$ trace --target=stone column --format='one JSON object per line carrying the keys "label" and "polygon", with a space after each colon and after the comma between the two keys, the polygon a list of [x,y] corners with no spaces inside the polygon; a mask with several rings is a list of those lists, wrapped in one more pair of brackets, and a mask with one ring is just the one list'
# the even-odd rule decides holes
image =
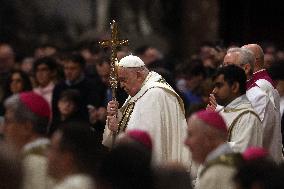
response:
{"label": "stone column", "polygon": [[219,16],[218,14],[219,10],[219,5],[218,0],[184,0],[183,2],[184,6],[182,24],[182,34],[180,39],[181,45],[182,56],[188,56],[195,52],[198,49],[202,42],[207,41],[216,41],[218,38]]}

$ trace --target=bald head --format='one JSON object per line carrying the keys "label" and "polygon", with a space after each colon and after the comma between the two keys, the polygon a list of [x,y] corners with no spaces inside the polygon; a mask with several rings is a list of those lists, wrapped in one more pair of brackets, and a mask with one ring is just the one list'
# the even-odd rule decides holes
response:
{"label": "bald head", "polygon": [[257,44],[248,44],[241,47],[249,50],[253,53],[255,57],[254,72],[258,71],[262,69],[263,69],[264,65],[264,53],[262,48]]}

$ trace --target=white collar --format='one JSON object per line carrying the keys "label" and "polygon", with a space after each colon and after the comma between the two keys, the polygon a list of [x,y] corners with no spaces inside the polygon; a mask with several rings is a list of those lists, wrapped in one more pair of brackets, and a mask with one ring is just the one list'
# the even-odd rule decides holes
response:
{"label": "white collar", "polygon": [[132,97],[129,96],[129,97],[126,102],[129,100],[131,101],[135,101],[140,98],[140,97],[144,95],[145,91],[149,88],[149,84],[151,81],[151,83],[158,80],[158,79],[162,77],[157,73],[152,71],[150,72],[149,72],[147,76],[143,82],[142,85],[141,89],[139,90],[137,94]]}
{"label": "white collar", "polygon": [[250,103],[245,93],[244,95],[242,95],[238,97],[231,102],[226,106],[225,105],[224,109],[233,109],[237,107],[241,104],[250,104]]}
{"label": "white collar", "polygon": [[207,155],[205,162],[207,162],[211,160],[216,159],[218,156],[229,153],[232,153],[233,151],[228,143],[226,143],[219,145],[219,146]]}
{"label": "white collar", "polygon": [[262,70],[259,70],[253,73],[254,74],[256,74],[260,72],[265,71],[265,69],[260,69]]}
{"label": "white collar", "polygon": [[93,188],[95,184],[93,179],[89,175],[82,173],[77,173],[69,175],[68,175],[64,178],[59,181],[58,182],[54,188],[70,188],[74,187],[75,188],[79,187],[86,188]]}
{"label": "white collar", "polygon": [[46,138],[40,137],[42,138],[39,138],[30,142],[25,145],[24,144],[23,151],[24,152],[26,152],[34,148],[39,146],[46,145],[50,144],[50,140]]}

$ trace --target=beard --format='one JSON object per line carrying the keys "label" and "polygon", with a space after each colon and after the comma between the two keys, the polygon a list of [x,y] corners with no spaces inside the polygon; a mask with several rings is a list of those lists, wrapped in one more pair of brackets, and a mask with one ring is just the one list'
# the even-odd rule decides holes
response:
{"label": "beard", "polygon": [[226,99],[222,99],[216,96],[215,96],[217,104],[223,106],[225,106],[229,104],[228,100]]}

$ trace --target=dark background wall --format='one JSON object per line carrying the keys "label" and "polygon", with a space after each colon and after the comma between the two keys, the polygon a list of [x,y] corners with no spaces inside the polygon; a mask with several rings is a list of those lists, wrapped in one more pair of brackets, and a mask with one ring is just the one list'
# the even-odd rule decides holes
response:
{"label": "dark background wall", "polygon": [[271,1],[243,0],[234,1],[226,0],[220,0],[220,21],[219,32],[220,38],[224,39],[225,43],[236,42],[241,42],[239,43],[250,42],[273,41],[281,47],[284,47],[284,2],[280,0],[279,1],[269,0]]}
{"label": "dark background wall", "polygon": [[[222,41],[227,45],[233,42],[242,43],[271,41],[277,43],[280,47],[284,47],[284,26],[283,22],[284,18],[284,10],[283,1],[243,0],[170,0],[166,1],[162,0],[123,0],[119,1],[113,0],[109,0],[109,5],[105,20],[106,26],[113,18],[119,21],[121,33],[123,38],[129,38],[133,48],[146,42],[153,44],[167,53],[177,57],[185,57],[195,52],[203,41]],[[70,3],[70,1],[64,0],[58,1],[54,0],[44,1],[50,4],[48,9],[52,14],[47,15],[45,8],[43,1],[30,0],[0,0],[0,41],[6,41],[10,42],[21,52],[30,53],[37,44],[48,41],[64,48],[72,42],[76,42],[84,36],[96,36],[96,30],[97,16],[95,8],[97,7],[97,1],[93,0],[83,0],[76,6],[73,0],[73,7],[77,7],[75,10],[83,12],[82,16],[75,11],[74,14],[83,21],[90,20],[90,22],[81,23],[79,18],[73,23],[74,16],[69,19],[65,16],[73,12],[67,9],[63,10],[58,7],[71,7],[68,4],[65,6],[63,2]],[[147,27],[141,29],[141,18],[142,12],[148,24]],[[56,10],[50,9],[51,1]],[[105,32],[109,31],[109,27],[101,27],[106,28]],[[128,16],[130,8],[131,12],[132,16]],[[150,31],[145,33],[145,28]],[[61,2],[60,6],[55,3]]]}

